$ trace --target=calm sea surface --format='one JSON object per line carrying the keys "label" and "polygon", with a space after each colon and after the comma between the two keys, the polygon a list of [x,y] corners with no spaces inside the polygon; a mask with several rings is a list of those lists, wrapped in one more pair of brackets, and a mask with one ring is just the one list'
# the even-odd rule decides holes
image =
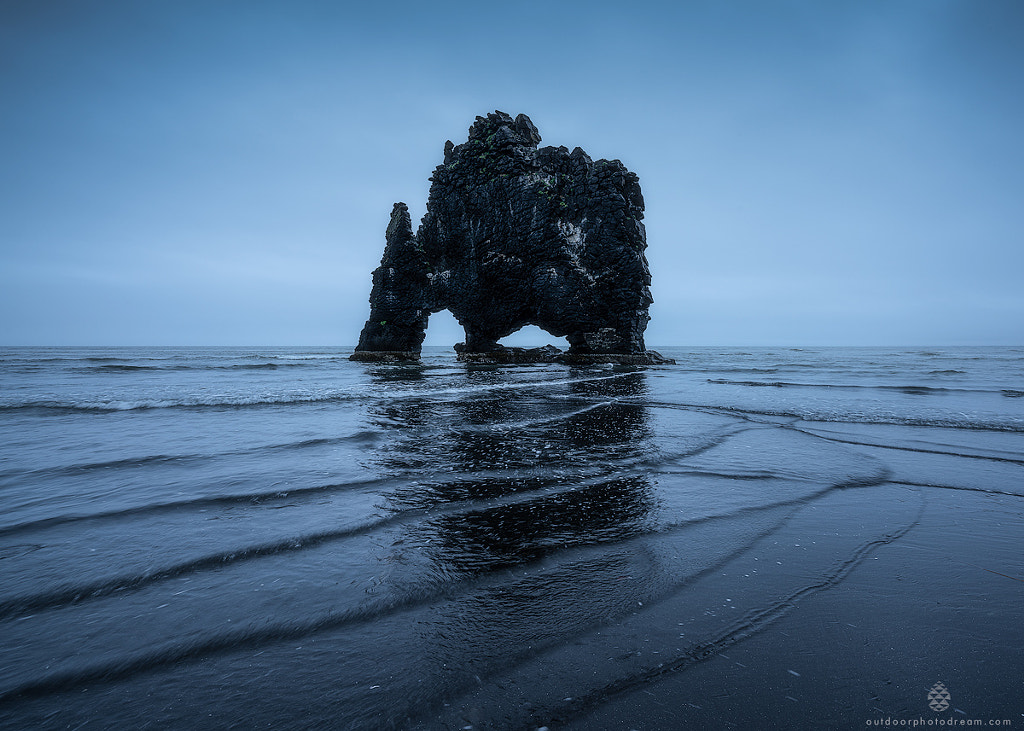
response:
{"label": "calm sea surface", "polygon": [[[536,366],[466,367],[447,349],[428,350],[420,366],[377,365],[348,362],[349,348],[4,348],[0,353],[0,723],[13,728],[524,728],[580,722],[643,690],[654,693],[747,645],[775,639],[787,615],[842,591],[848,578],[877,576],[876,589],[896,580],[868,563],[914,546],[920,567],[941,565],[940,592],[967,618],[984,594],[989,626],[970,641],[989,668],[959,687],[989,688],[1004,674],[1019,676],[1024,490],[1024,348],[660,349],[679,364],[653,368]],[[845,682],[846,712],[818,700],[822,714],[851,713],[851,727],[890,709],[885,698],[858,702],[856,671]],[[941,531],[940,514],[972,525],[972,539]],[[946,649],[926,650],[915,661],[941,667]],[[916,688],[904,705],[915,714],[929,710]],[[786,680],[798,683],[802,673],[782,667]]]}

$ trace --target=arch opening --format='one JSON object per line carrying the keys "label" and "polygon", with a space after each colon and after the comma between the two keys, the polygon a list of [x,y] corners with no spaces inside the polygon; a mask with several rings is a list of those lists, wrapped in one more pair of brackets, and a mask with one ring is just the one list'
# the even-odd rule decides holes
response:
{"label": "arch opening", "polygon": [[441,347],[451,350],[456,343],[464,341],[466,336],[463,328],[449,311],[445,309],[431,314],[428,319],[423,346],[428,347]]}
{"label": "arch opening", "polygon": [[569,346],[566,337],[556,337],[536,325],[526,325],[517,331],[499,340],[499,344],[511,347],[541,347],[549,344],[565,351]]}

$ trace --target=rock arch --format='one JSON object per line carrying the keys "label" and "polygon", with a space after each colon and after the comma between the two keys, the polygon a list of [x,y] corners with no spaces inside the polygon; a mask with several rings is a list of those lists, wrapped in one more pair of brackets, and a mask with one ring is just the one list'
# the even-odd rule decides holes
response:
{"label": "rock arch", "polygon": [[[628,362],[664,362],[658,354],[645,349],[643,337],[652,303],[643,216],[644,204],[637,176],[616,160],[593,160],[579,148],[537,147],[542,137],[527,115],[512,116],[499,111],[476,119],[463,145],[445,144],[444,162],[434,170],[426,212],[415,235],[406,204],[394,204],[381,264],[373,273],[370,314],[352,358],[358,360],[418,359],[430,313],[448,309],[466,330],[466,344],[456,347],[460,359],[493,361],[538,359]],[[569,342],[568,354],[503,348],[497,341],[529,323]]]}

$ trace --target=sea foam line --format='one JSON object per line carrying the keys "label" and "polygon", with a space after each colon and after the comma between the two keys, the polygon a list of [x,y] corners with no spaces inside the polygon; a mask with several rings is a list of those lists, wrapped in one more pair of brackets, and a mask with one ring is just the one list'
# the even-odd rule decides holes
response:
{"label": "sea foam line", "polygon": [[866,447],[919,453],[932,454],[962,458],[1011,463],[1020,465],[1024,465],[1024,459],[1018,459],[998,456],[952,452],[942,450],[886,444],[882,444],[843,439],[825,435],[791,426],[786,426],[794,431],[827,441]]}
{"label": "sea foam line", "polygon": [[268,452],[293,450],[355,442],[367,442],[382,438],[386,433],[382,431],[363,430],[343,436],[314,438],[282,443],[261,445],[246,448],[220,452],[147,455],[100,462],[90,462],[44,467],[32,470],[7,470],[0,473],[0,480],[54,476],[71,476],[98,471],[133,468],[149,465],[162,465],[191,466],[196,462],[236,456],[250,456]]}
{"label": "sea foam line", "polygon": [[881,384],[875,385],[849,384],[813,383],[776,381],[760,381],[717,379],[707,379],[708,383],[719,385],[731,385],[752,387],[828,389],[845,390],[893,390],[915,395],[939,394],[944,393],[998,394],[1009,395],[1006,389],[981,389],[957,388],[945,386],[910,385],[897,385]]}
{"label": "sea foam line", "polygon": [[421,398],[437,399],[442,397],[510,390],[523,390],[615,379],[633,375],[629,372],[596,377],[541,381],[520,381],[402,392],[371,390],[359,393],[337,391],[317,394],[284,394],[276,396],[242,396],[232,397],[223,395],[212,398],[160,399],[138,399],[134,400],[108,399],[65,401],[57,399],[38,399],[0,404],[0,412],[39,410],[45,411],[97,413],[176,408],[190,409],[234,408],[344,402],[356,400],[379,401],[396,401]]}
{"label": "sea foam line", "polygon": [[101,522],[151,514],[155,515],[173,512],[190,512],[207,507],[243,505],[259,506],[263,501],[279,500],[299,496],[313,496],[321,494],[372,488],[387,485],[394,482],[394,478],[381,477],[362,480],[305,487],[289,487],[249,493],[239,493],[140,505],[135,507],[91,513],[60,515],[11,525],[0,528],[0,536],[26,533],[74,523],[97,521]]}
{"label": "sea foam line", "polygon": [[975,421],[961,421],[957,419],[901,417],[894,416],[886,417],[846,413],[842,414],[828,414],[792,411],[777,409],[756,409],[710,403],[703,404],[649,401],[642,404],[651,408],[660,408],[703,411],[744,417],[750,415],[777,417],[813,422],[905,426],[1019,433],[1024,432],[1024,420],[1013,419],[1009,422]]}

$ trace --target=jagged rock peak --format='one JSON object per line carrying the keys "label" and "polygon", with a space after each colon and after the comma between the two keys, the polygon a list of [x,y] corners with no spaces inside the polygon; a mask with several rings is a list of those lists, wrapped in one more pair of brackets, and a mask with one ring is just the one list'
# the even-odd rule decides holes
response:
{"label": "jagged rock peak", "polygon": [[469,140],[475,140],[488,141],[493,134],[497,146],[518,145],[532,147],[536,147],[542,139],[537,128],[526,114],[519,114],[514,119],[507,113],[500,111],[496,111],[488,115],[476,117],[474,124],[469,128]]}

